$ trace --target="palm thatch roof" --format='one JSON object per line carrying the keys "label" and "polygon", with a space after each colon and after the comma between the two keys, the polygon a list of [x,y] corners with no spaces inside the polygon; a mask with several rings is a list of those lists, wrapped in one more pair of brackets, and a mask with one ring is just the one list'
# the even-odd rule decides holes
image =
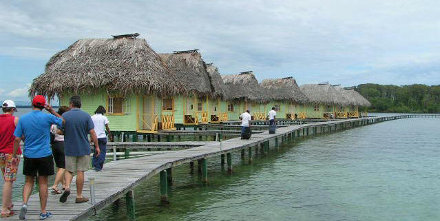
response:
{"label": "palm thatch roof", "polygon": [[347,105],[348,102],[337,89],[331,85],[327,83],[323,84],[307,84],[300,86],[301,91],[306,95],[310,102],[317,104],[336,105]]}
{"label": "palm thatch roof", "polygon": [[356,106],[360,104],[359,103],[357,99],[349,92],[345,89],[341,87],[338,85],[337,85],[333,87],[344,97],[347,102],[343,105],[349,106],[347,105],[352,105]]}
{"label": "palm thatch roof", "polygon": [[266,89],[260,86],[255,76],[251,70],[247,72],[243,72],[239,74],[227,75],[222,76],[224,82],[228,89],[229,93],[229,99],[233,99],[238,100],[245,99],[250,101],[261,102],[265,102],[269,100],[268,94],[266,93]]}
{"label": "palm thatch roof", "polygon": [[211,85],[213,89],[213,96],[218,97],[225,99],[228,99],[228,89],[226,85],[225,85],[221,76],[218,70],[218,68],[211,63],[212,64],[207,64],[207,69],[210,79]]}
{"label": "palm thatch roof", "polygon": [[344,90],[346,94],[347,94],[355,100],[355,104],[353,105],[363,106],[367,107],[371,106],[371,103],[365,98],[360,94],[352,88],[345,88]]}
{"label": "palm thatch roof", "polygon": [[141,94],[155,93],[161,95],[168,95],[181,93],[183,88],[180,84],[176,75],[169,72],[156,52],[152,50],[144,39],[137,39],[134,37],[119,37],[111,39],[83,39],[77,41],[66,49],[54,55],[46,65],[45,72],[34,80],[29,91],[30,95],[41,94],[51,97],[67,92],[79,93],[103,89],[120,93],[143,93]]}
{"label": "palm thatch roof", "polygon": [[275,79],[266,79],[261,82],[261,87],[266,88],[271,97],[272,100],[286,100],[298,103],[304,103],[308,102],[308,98],[302,93],[294,78],[292,77],[285,77],[287,78]]}
{"label": "palm thatch roof", "polygon": [[190,50],[188,51],[176,51],[173,53],[163,53],[159,54],[162,59],[165,63],[170,71],[174,73],[185,89],[185,94],[194,93],[200,96],[208,95],[209,96],[213,96],[213,88],[212,90],[209,74],[207,71],[207,67],[205,63],[202,59],[201,54],[196,50]]}

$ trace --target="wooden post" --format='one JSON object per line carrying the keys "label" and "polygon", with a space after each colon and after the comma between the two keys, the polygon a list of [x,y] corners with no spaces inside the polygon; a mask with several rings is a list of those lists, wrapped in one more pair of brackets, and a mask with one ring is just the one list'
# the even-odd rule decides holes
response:
{"label": "wooden post", "polygon": [[166,135],[166,138],[167,142],[171,142],[171,136],[170,135]]}
{"label": "wooden post", "polygon": [[208,183],[208,177],[207,162],[206,158],[202,158],[204,159],[201,159],[202,165],[202,182],[206,184]]}
{"label": "wooden post", "polygon": [[229,173],[232,173],[232,157],[231,153],[228,153],[226,154],[227,158],[227,168]]}
{"label": "wooden post", "polygon": [[173,184],[172,172],[172,168],[168,168],[167,170],[166,168],[167,176],[167,181],[169,186],[172,186]]}
{"label": "wooden post", "polygon": [[275,147],[279,148],[277,147],[279,147],[278,138],[277,136],[275,139]]}
{"label": "wooden post", "polygon": [[252,147],[250,147],[249,146],[248,151],[249,162],[252,162]]}
{"label": "wooden post", "polygon": [[136,219],[135,212],[135,205],[134,192],[133,190],[129,190],[126,194],[125,199],[126,197],[126,207],[128,216],[130,220],[134,220]]}
{"label": "wooden post", "polygon": [[190,174],[193,174],[194,172],[194,163],[192,160],[190,163]]}
{"label": "wooden post", "polygon": [[197,160],[198,164],[198,174],[201,174],[202,172],[202,159],[198,159],[200,160]]}
{"label": "wooden post", "polygon": [[162,170],[160,173],[160,188],[161,202],[168,202],[168,187],[167,178],[167,174],[166,170]]}
{"label": "wooden post", "polygon": [[138,136],[137,133],[134,133],[132,137],[132,141],[135,142],[139,141],[138,140]]}
{"label": "wooden post", "polygon": [[245,158],[245,149],[243,149],[245,148],[241,149],[241,159],[244,160]]}
{"label": "wooden post", "polygon": [[116,146],[113,146],[112,150],[113,148],[113,161],[116,161],[117,159],[116,150]]}
{"label": "wooden post", "polygon": [[125,154],[124,152],[125,158],[125,159],[129,159],[129,156],[130,152],[128,148],[125,148]]}
{"label": "wooden post", "polygon": [[225,159],[225,154],[221,154],[221,165],[222,171],[224,169]]}

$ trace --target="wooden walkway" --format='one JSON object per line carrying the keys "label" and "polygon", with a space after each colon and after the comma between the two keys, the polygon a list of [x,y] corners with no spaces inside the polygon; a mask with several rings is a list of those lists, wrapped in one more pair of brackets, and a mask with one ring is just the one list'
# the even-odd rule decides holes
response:
{"label": "wooden walkway", "polygon": [[[221,155],[227,155],[228,163],[228,168],[233,166],[229,164],[231,153],[242,150],[242,154],[249,153],[250,158],[255,151],[269,151],[269,148],[276,147],[283,142],[299,137],[331,132],[385,121],[405,118],[408,116],[400,115],[401,116],[377,117],[313,123],[301,125],[295,125],[286,127],[278,128],[276,134],[269,134],[266,132],[254,135],[250,140],[243,140],[236,138],[219,142],[206,142],[201,146],[196,144],[192,148],[144,157],[109,162],[105,165],[105,169],[101,172],[89,171],[85,173],[86,181],[84,191],[85,196],[90,197],[90,178],[94,178],[95,203],[74,204],[76,186],[72,182],[72,193],[65,204],[59,202],[59,196],[49,195],[47,209],[54,214],[49,220],[85,220],[87,217],[95,215],[97,211],[111,204],[115,201],[123,197],[132,197],[132,190],[139,184],[155,175],[160,173],[162,182],[162,176],[167,170],[171,172],[171,168],[185,163],[189,163],[200,160],[204,163],[203,179],[207,179],[206,159],[211,157]],[[30,198],[28,205],[28,209],[27,220],[38,220],[40,208],[38,194],[33,194]],[[17,220],[21,202],[14,202],[17,215],[5,220]]]}

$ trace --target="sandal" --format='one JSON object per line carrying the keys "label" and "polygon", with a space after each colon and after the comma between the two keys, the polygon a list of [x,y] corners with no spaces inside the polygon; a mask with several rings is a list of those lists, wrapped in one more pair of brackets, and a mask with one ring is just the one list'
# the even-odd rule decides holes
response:
{"label": "sandal", "polygon": [[8,208],[7,206],[8,210],[12,211],[14,206],[14,204],[11,204]]}
{"label": "sandal", "polygon": [[52,187],[51,188],[51,194],[55,195],[63,193],[62,192],[62,191],[56,188]]}
{"label": "sandal", "polygon": [[14,211],[10,210],[12,211],[6,212],[8,213],[1,212],[1,218],[5,218],[13,216],[15,214]]}

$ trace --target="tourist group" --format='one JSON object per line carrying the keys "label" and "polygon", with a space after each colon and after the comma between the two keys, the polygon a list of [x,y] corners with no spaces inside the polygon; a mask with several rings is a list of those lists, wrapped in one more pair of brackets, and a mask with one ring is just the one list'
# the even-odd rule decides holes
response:
{"label": "tourist group", "polygon": [[[46,208],[49,190],[54,194],[61,194],[59,201],[65,203],[71,191],[70,186],[75,172],[76,174],[76,196],[75,203],[84,203],[90,200],[82,195],[84,180],[84,172],[90,168],[91,148],[89,136],[94,145],[92,164],[94,170],[101,171],[105,160],[107,137],[106,130],[112,140],[108,118],[103,115],[107,112],[103,106],[99,106],[92,117],[81,109],[81,98],[73,95],[69,100],[69,107],[61,106],[57,113],[46,101],[46,97],[37,94],[32,101],[32,111],[19,118],[13,115],[18,110],[13,100],[5,100],[2,104],[3,114],[0,115],[0,165],[4,182],[3,188],[1,217],[9,217],[14,215],[12,200],[12,186],[17,177],[17,173],[22,153],[23,155],[23,174],[25,178],[25,183],[23,189],[23,203],[19,215],[20,220],[26,218],[28,200],[32,192],[35,179],[38,178],[39,193],[41,209],[40,219],[45,219],[53,216]],[[55,174],[55,164],[58,169],[53,186],[48,189],[48,177]],[[20,146],[23,140],[23,152]],[[42,112],[45,108],[49,113]],[[58,187],[62,183],[62,190]]]}

